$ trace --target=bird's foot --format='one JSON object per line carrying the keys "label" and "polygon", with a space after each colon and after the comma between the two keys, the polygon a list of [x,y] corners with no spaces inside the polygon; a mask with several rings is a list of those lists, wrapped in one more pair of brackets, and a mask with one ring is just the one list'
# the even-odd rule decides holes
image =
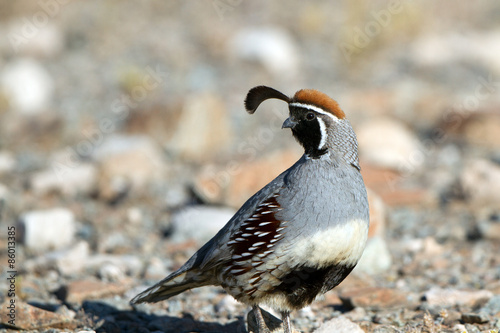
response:
{"label": "bird's foot", "polygon": [[269,329],[268,329],[263,316],[261,310],[259,306],[255,305],[254,307],[253,305],[253,310],[254,316],[257,322],[258,333],[271,333]]}

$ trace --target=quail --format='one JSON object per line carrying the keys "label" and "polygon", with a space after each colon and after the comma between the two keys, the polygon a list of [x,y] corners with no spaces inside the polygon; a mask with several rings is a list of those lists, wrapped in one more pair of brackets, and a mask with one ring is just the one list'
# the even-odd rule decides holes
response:
{"label": "quail", "polygon": [[264,304],[281,313],[285,333],[291,333],[290,312],[307,306],[318,296],[337,286],[353,269],[362,255],[367,238],[369,222],[369,211],[366,189],[360,172],[356,135],[337,102],[322,92],[310,89],[299,90],[292,98],[268,86],[258,86],[251,89],[246,96],[245,108],[252,115],[262,102],[272,98],[288,102],[289,116],[284,122],[281,128],[290,128],[294,137],[304,147],[304,153],[300,159],[250,198],[215,236],[201,248],[178,270],[132,299],[131,303],[154,302],[164,300],[190,289],[210,285],[220,285],[237,300],[252,307],[260,332],[269,332],[259,306]]}

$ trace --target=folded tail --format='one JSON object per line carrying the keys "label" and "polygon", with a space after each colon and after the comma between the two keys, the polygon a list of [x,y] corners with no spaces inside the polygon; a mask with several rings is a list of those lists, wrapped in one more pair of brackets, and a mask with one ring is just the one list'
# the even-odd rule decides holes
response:
{"label": "folded tail", "polygon": [[147,302],[151,303],[164,300],[190,289],[208,285],[211,285],[210,281],[202,276],[198,272],[188,271],[175,272],[153,286],[140,293],[131,300],[133,304]]}

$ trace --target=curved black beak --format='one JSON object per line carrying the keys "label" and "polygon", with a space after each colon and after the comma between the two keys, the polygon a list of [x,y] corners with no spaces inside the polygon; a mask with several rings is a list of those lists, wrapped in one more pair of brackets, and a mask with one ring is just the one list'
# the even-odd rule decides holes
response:
{"label": "curved black beak", "polygon": [[282,125],[282,129],[285,128],[292,128],[296,126],[297,124],[298,123],[292,120],[290,119],[292,118],[287,118]]}

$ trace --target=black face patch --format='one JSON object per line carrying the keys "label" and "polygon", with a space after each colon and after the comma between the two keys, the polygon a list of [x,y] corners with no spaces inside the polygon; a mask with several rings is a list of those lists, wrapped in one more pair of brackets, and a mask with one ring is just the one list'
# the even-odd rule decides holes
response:
{"label": "black face patch", "polygon": [[327,149],[326,148],[318,149],[322,139],[322,134],[320,124],[318,118],[319,115],[315,112],[304,108],[296,107],[290,107],[290,114],[298,124],[292,128],[292,132],[297,141],[304,147],[306,155],[312,158],[317,158],[326,153]]}

